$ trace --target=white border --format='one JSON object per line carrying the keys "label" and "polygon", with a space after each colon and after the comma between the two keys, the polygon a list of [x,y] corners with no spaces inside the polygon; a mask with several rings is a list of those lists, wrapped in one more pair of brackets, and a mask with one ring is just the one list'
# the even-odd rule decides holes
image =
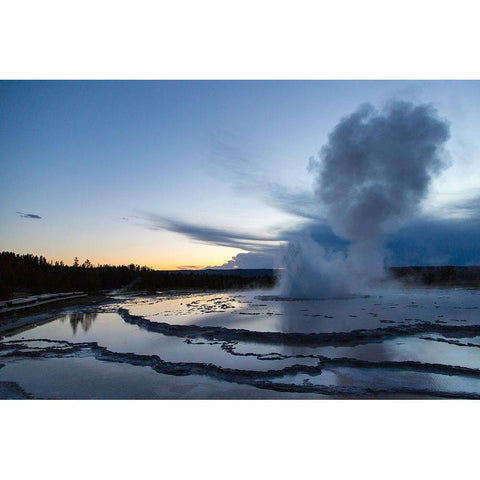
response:
{"label": "white border", "polygon": [[[478,13],[474,1],[335,1],[191,1],[159,2],[147,1],[14,1],[2,1],[0,16],[0,78],[5,79],[324,79],[480,79],[478,56]],[[0,448],[5,479],[14,476],[41,478],[148,478],[154,475],[170,478],[305,478],[312,475],[329,478],[463,478],[476,471],[473,432],[478,431],[478,402],[468,401],[349,401],[236,402],[232,401],[84,402],[0,402],[1,422]]]}
{"label": "white border", "polygon": [[1,438],[2,470],[23,478],[56,479],[113,478],[117,479],[148,478],[242,479],[251,478],[269,479],[340,478],[390,479],[421,478],[469,478],[477,469],[475,436],[468,433],[478,431],[478,403],[474,401],[325,401],[134,401],[93,402],[87,401],[6,401],[1,403],[3,425]]}
{"label": "white border", "polygon": [[62,0],[5,0],[2,4],[0,19],[0,44],[2,48],[0,78],[7,79],[263,79],[478,79],[480,71],[478,56],[478,11],[475,1],[458,0],[454,3],[441,0],[406,0],[402,2],[337,0],[333,2],[305,0],[290,1],[252,0],[235,1],[217,0],[133,1],[90,0],[66,2]]}

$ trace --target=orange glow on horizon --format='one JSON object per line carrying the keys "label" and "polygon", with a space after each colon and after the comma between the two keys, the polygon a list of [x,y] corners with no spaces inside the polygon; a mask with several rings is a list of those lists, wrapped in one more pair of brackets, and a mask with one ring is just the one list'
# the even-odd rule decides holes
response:
{"label": "orange glow on horizon", "polygon": [[[239,252],[235,250],[226,254],[222,252],[215,252],[217,255],[202,255],[202,262],[196,255],[186,259],[182,262],[178,257],[168,261],[163,261],[159,259],[152,260],[145,255],[135,255],[129,256],[121,255],[95,255],[86,253],[74,255],[67,255],[63,252],[56,254],[50,251],[44,251],[52,249],[41,249],[43,250],[29,249],[30,250],[4,248],[0,251],[11,252],[21,255],[31,254],[38,257],[42,256],[46,258],[49,263],[62,262],[68,266],[73,265],[76,256],[81,266],[88,259],[93,266],[104,265],[120,266],[125,265],[127,266],[132,264],[150,268],[156,270],[167,270],[171,271],[182,270],[201,270],[206,268],[219,267],[230,260]],[[217,248],[225,250],[222,246]]]}

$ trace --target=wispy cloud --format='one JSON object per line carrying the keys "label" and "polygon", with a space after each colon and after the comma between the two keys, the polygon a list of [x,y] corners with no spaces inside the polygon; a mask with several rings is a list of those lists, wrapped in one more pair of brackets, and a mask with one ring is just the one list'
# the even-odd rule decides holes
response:
{"label": "wispy cloud", "polygon": [[452,218],[466,218],[464,219],[473,218],[480,218],[480,195],[475,197],[467,199],[461,201],[453,202],[451,204],[444,206],[442,214]]}
{"label": "wispy cloud", "polygon": [[285,235],[280,232],[269,234],[255,234],[195,224],[147,213],[145,217],[148,223],[148,228],[155,230],[165,230],[182,234],[194,240],[204,243],[212,244],[249,251],[262,251],[277,247],[278,243],[285,240]]}
{"label": "wispy cloud", "polygon": [[238,146],[239,139],[234,135],[223,132],[221,136],[213,137],[211,141],[212,157],[217,167],[220,167],[227,179],[235,188],[243,193],[248,192],[249,195],[255,195],[266,204],[290,215],[311,220],[322,220],[324,216],[321,205],[315,197],[312,189],[295,188],[284,185],[274,180],[276,175],[272,170],[261,166],[258,160],[259,154],[246,142],[242,141],[242,147]]}
{"label": "wispy cloud", "polygon": [[36,219],[42,219],[42,217],[36,214],[29,213],[17,212],[16,212],[21,218]]}
{"label": "wispy cloud", "polygon": [[259,182],[257,186],[262,194],[264,201],[271,206],[291,215],[310,220],[321,220],[325,217],[321,213],[320,203],[315,198],[313,192],[300,189],[292,189],[278,183],[270,182]]}
{"label": "wispy cloud", "polygon": [[[281,266],[284,247],[288,241],[295,237],[306,236],[319,243],[325,248],[337,250],[345,248],[346,242],[335,236],[328,225],[309,222],[305,223],[301,228],[294,228],[278,229],[271,233],[263,234],[250,233],[196,224],[145,212],[143,219],[147,222],[143,225],[153,230],[165,230],[181,234],[196,241],[208,244],[222,246],[239,249],[245,251],[234,256],[224,264],[206,267],[211,268],[229,269],[234,268],[272,268]],[[180,269],[191,269],[199,267],[193,266],[184,266]]]}

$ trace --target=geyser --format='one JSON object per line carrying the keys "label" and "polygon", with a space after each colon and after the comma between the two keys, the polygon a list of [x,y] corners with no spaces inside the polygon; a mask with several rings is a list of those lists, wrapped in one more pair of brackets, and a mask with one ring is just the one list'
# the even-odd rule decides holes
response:
{"label": "geyser", "polygon": [[282,294],[293,297],[321,297],[354,293],[373,285],[384,276],[384,256],[383,241],[384,235],[398,229],[402,222],[414,216],[427,193],[432,177],[439,174],[446,165],[442,158],[443,146],[449,137],[449,124],[439,117],[432,105],[415,105],[409,102],[392,101],[379,111],[369,104],[363,105],[350,115],[341,119],[329,135],[317,158],[311,158],[309,168],[315,176],[314,186],[316,198],[324,207],[327,221],[336,235],[350,242],[347,253],[330,251],[310,239],[299,235],[290,242],[285,258],[286,266],[282,281]]}

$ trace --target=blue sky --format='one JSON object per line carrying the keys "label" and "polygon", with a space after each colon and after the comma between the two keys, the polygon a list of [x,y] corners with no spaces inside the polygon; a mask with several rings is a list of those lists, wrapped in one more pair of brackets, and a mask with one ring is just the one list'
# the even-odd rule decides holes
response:
{"label": "blue sky", "polygon": [[[219,266],[268,266],[292,233],[311,228],[312,218],[322,219],[322,206],[311,199],[313,179],[308,167],[309,157],[316,155],[339,120],[366,101],[379,106],[392,99],[431,103],[450,124],[451,137],[447,144],[449,168],[435,179],[418,215],[395,236],[388,239],[391,263],[480,263],[475,246],[479,239],[477,224],[480,193],[480,82],[430,81],[136,81],[117,82],[65,81],[4,81],[0,83],[0,223],[0,245],[2,250],[40,254],[72,264],[74,256],[97,263],[138,263],[160,268]],[[18,213],[39,215],[42,219],[25,217]],[[430,227],[431,238],[424,237],[427,223]]]}

